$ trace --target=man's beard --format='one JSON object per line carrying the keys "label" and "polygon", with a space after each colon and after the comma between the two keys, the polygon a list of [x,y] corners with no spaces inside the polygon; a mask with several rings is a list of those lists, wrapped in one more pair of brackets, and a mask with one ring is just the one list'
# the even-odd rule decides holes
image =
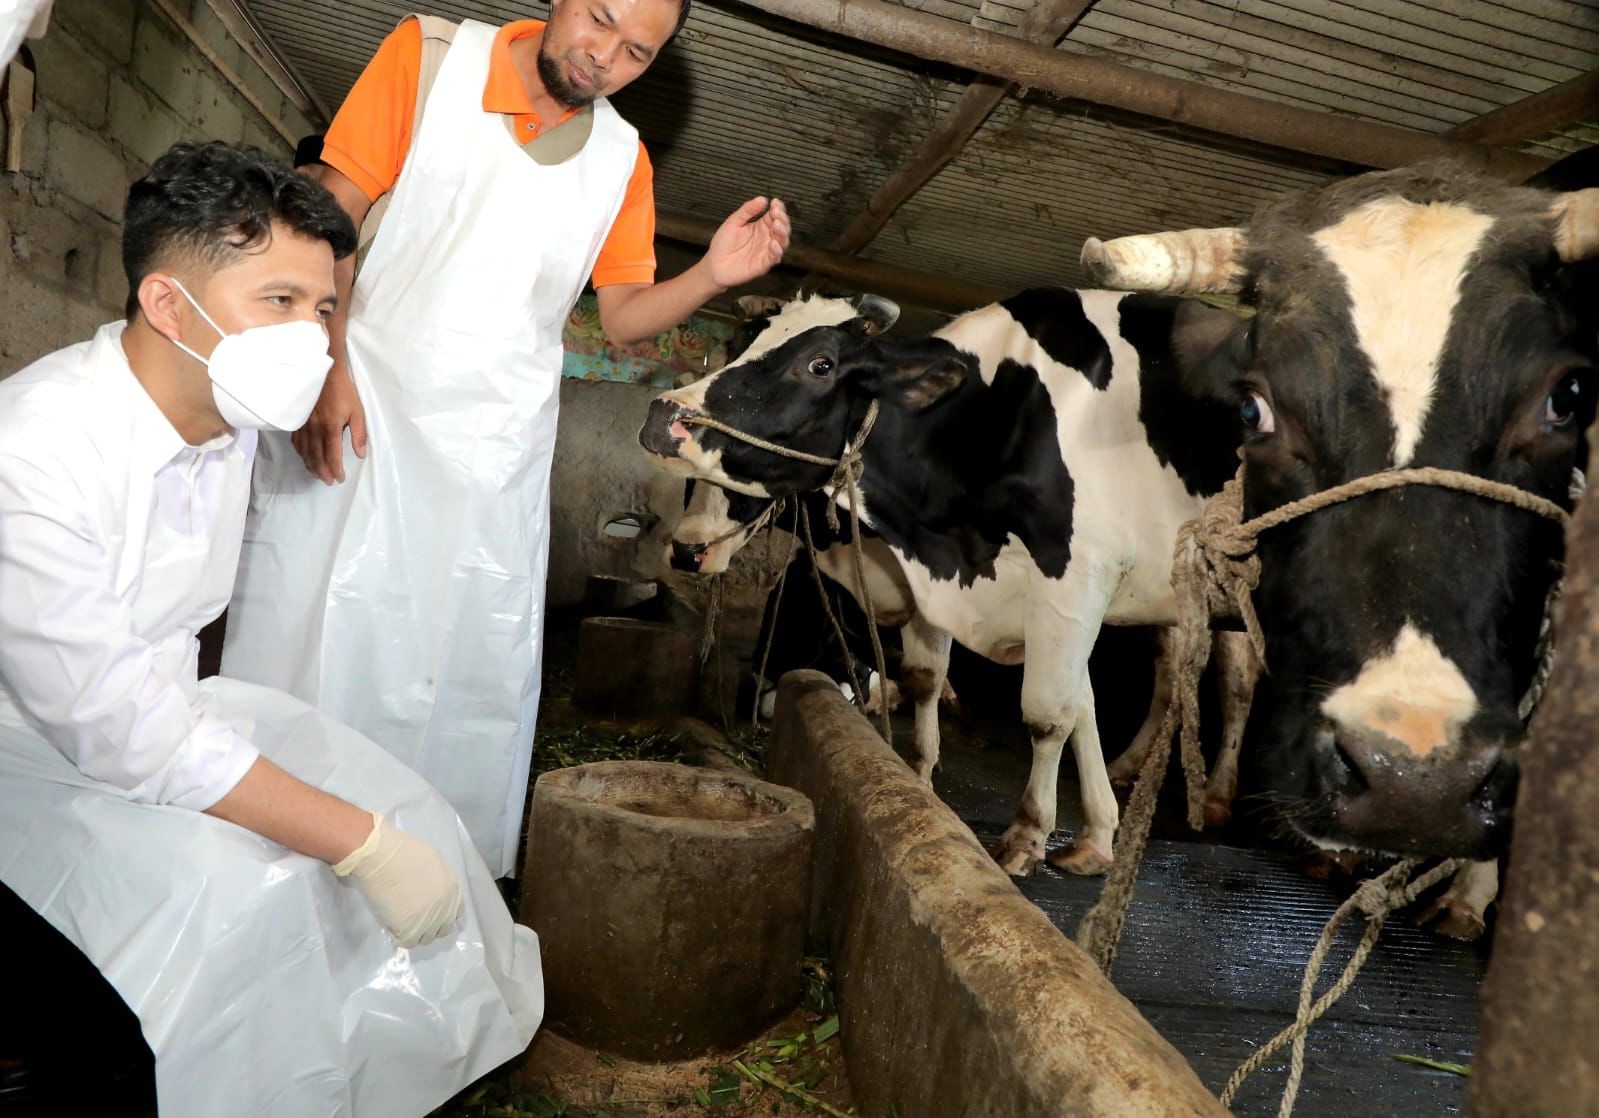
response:
{"label": "man's beard", "polygon": [[578,109],[592,102],[600,93],[597,87],[581,88],[569,81],[562,61],[545,53],[542,43],[537,58],[537,67],[540,78],[550,96],[569,109]]}

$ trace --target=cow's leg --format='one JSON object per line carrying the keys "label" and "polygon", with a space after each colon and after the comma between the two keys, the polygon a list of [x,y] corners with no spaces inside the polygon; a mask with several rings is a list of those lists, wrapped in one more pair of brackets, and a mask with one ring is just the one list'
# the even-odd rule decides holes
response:
{"label": "cow's leg", "polygon": [[1207,785],[1204,804],[1204,822],[1207,827],[1221,827],[1230,820],[1232,802],[1237,794],[1237,774],[1239,755],[1254,692],[1262,666],[1246,633],[1218,631],[1213,636],[1220,693],[1222,744]]}
{"label": "cow's leg", "polygon": [[[1077,728],[1088,690],[1087,661],[1115,584],[1110,579],[1097,586],[1092,577],[1069,567],[1064,586],[1053,587],[1050,601],[1032,602],[1025,627],[1025,658],[1021,701],[1023,718],[1032,733],[1032,766],[1027,787],[1012,822],[994,853],[1002,868],[1016,877],[1030,874],[1044,858],[1044,841],[1055,825],[1059,760],[1065,742]],[[1102,781],[1112,809],[1110,831],[1114,831],[1114,800],[1101,756],[1096,765],[1080,774],[1083,788]],[[1103,806],[1096,787],[1094,799],[1097,811]],[[1107,839],[1102,855],[1108,859],[1111,853]],[[1097,727],[1091,733],[1097,749]],[[1103,825],[1103,818],[1089,821]],[[1091,697],[1085,703],[1092,712]]]}
{"label": "cow's leg", "polygon": [[1102,874],[1110,868],[1113,855],[1113,841],[1118,821],[1118,805],[1107,773],[1097,722],[1092,685],[1085,672],[1077,709],[1075,726],[1071,741],[1078,769],[1085,825],[1075,839],[1048,856],[1051,865],[1071,873],[1087,875]]}
{"label": "cow's leg", "polygon": [[1171,631],[1163,626],[1152,630],[1155,653],[1154,682],[1151,703],[1146,717],[1131,744],[1108,768],[1109,779],[1116,784],[1129,784],[1135,780],[1149,750],[1154,745],[1155,737],[1173,693],[1173,676],[1168,654],[1170,646]]}
{"label": "cow's leg", "polygon": [[940,756],[939,703],[945,687],[951,647],[951,636],[933,625],[916,611],[901,630],[902,647],[901,688],[914,701],[915,727],[912,766],[920,778],[930,784]]}
{"label": "cow's leg", "polygon": [[1447,891],[1429,906],[1420,921],[1440,934],[1460,940],[1471,941],[1480,937],[1486,929],[1486,911],[1496,898],[1499,886],[1498,860],[1470,861],[1457,870]]}

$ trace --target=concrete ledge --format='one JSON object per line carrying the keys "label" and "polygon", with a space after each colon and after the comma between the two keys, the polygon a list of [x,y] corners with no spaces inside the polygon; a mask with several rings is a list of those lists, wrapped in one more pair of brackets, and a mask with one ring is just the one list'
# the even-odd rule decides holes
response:
{"label": "concrete ledge", "polygon": [[1072,1116],[1214,1116],[1227,1114],[1178,1053],[1009,880],[960,821],[893,753],[825,675],[794,671],[782,679],[768,759],[769,779],[797,788],[814,802],[817,820],[810,935],[829,950],[834,963],[850,1080],[862,1113],[877,1118]]}

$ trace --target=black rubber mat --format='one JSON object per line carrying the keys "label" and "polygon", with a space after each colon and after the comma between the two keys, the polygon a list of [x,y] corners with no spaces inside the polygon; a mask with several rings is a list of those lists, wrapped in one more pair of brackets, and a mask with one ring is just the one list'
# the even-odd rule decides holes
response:
{"label": "black rubber mat", "polygon": [[[1302,876],[1287,856],[1217,845],[1154,841],[1149,846],[1113,975],[1118,986],[1186,1057],[1209,1087],[1218,1091],[1238,1064],[1292,1019],[1305,963],[1324,924],[1348,890]],[[1477,1030],[1477,991],[1486,963],[1486,947],[1448,941],[1417,927],[1403,914],[1392,918],[1354,985],[1310,1034],[1303,1085],[1295,1113],[1303,1118],[1382,1118],[1463,1114],[1465,1079],[1403,1062],[1396,1055],[1469,1064]],[[1097,895],[1101,879],[1074,878],[1047,868],[1017,885],[1069,937]],[[1239,1115],[1274,1115],[1287,1067],[1287,1050],[1250,1078],[1234,1106]],[[1318,992],[1334,979],[1357,941],[1359,920],[1350,921],[1328,960]],[[978,838],[990,843],[998,832],[979,826]]]}

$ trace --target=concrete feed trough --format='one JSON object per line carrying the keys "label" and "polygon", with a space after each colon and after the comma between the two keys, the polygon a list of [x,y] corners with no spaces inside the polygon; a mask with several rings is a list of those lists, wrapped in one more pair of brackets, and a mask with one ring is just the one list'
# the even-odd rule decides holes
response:
{"label": "concrete feed trough", "polygon": [[643,1060],[678,1059],[744,1044],[795,1004],[801,991],[801,964],[810,887],[814,812],[801,793],[743,775],[651,762],[602,762],[546,773],[535,785],[521,915],[540,935],[547,995],[547,1021],[554,1030],[591,1047]]}

